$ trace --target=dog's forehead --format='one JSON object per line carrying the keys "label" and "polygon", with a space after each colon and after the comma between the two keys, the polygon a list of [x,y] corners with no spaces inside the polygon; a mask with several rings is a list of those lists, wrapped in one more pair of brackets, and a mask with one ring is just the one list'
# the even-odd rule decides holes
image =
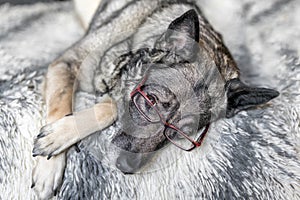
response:
{"label": "dog's forehead", "polygon": [[[153,49],[149,48],[134,50],[132,54],[128,54],[127,61],[127,70],[124,71],[125,75],[122,79],[125,81],[129,81],[129,85],[131,89],[139,83],[146,77],[146,83],[158,84],[170,89],[172,92],[186,95],[193,90],[193,87],[201,82],[205,85],[211,85],[216,79],[222,79],[217,67],[214,62],[210,57],[207,51],[198,43],[199,47],[193,60],[180,60],[181,56],[176,54],[176,48],[174,51],[170,51],[163,49]],[[172,55],[174,59],[166,60],[164,58]],[[177,56],[179,60],[175,60]]]}
{"label": "dog's forehead", "polygon": [[171,66],[165,65],[160,65],[162,64],[158,65],[154,65],[149,68],[149,72],[147,76],[147,83],[153,84],[157,84],[168,88],[173,92],[187,90],[191,90],[193,86],[193,84],[191,80],[189,80],[185,73],[183,71],[185,70],[186,66],[182,66],[181,64]]}

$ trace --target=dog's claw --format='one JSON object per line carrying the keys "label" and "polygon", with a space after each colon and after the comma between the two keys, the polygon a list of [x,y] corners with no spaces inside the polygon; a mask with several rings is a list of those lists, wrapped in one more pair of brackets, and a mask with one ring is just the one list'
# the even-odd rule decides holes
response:
{"label": "dog's claw", "polygon": [[48,125],[46,125],[41,128],[40,132],[37,136],[37,139],[39,139],[46,136],[47,135],[53,132],[52,125],[50,124]]}
{"label": "dog's claw", "polygon": [[48,155],[47,160],[48,160],[52,157],[52,153]]}
{"label": "dog's claw", "polygon": [[[37,147],[35,145],[32,151],[32,156],[35,157],[39,155],[37,152]],[[34,144],[36,143],[35,141]]]}
{"label": "dog's claw", "polygon": [[58,189],[55,189],[54,192],[54,196],[56,196],[58,191]]}
{"label": "dog's claw", "polygon": [[45,136],[44,133],[45,132],[42,132],[38,134],[37,137],[37,138],[41,138]]}
{"label": "dog's claw", "polygon": [[77,143],[73,146],[75,147],[75,151],[78,153],[81,152],[81,151],[78,146],[78,143]]}
{"label": "dog's claw", "polygon": [[74,115],[73,114],[72,112],[66,115],[65,116],[65,117],[70,116]]}
{"label": "dog's claw", "polygon": [[36,144],[36,142],[34,142],[35,145],[32,151],[32,156],[35,157],[41,155],[43,154],[39,151],[39,148]]}
{"label": "dog's claw", "polygon": [[35,187],[35,183],[32,183],[31,188],[31,189]]}

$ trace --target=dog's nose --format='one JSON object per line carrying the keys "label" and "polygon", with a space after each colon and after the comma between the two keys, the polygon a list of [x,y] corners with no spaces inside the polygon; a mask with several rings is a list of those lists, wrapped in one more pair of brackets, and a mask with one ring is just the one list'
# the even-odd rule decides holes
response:
{"label": "dog's nose", "polygon": [[142,155],[138,153],[137,153],[123,152],[125,153],[121,153],[117,159],[116,163],[116,167],[121,170],[124,174],[132,174],[138,171],[138,170],[142,165]]}

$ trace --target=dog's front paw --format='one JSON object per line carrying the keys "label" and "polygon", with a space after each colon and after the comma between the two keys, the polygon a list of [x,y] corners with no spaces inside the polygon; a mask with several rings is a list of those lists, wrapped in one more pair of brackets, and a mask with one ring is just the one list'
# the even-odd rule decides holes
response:
{"label": "dog's front paw", "polygon": [[58,155],[53,157],[52,159],[48,160],[44,157],[37,157],[37,161],[36,165],[33,170],[32,175],[32,186],[31,186],[35,191],[39,199],[48,199],[56,195],[62,182],[62,180],[64,172],[66,160],[66,153],[62,153]]}
{"label": "dog's front paw", "polygon": [[44,156],[48,156],[47,160],[48,159],[49,159],[53,156],[58,154],[62,152],[72,145],[79,141],[78,133],[77,131],[75,119],[73,116],[67,116],[60,119],[53,123],[47,125],[41,128],[40,132],[34,141],[34,147],[32,152],[34,157],[39,155]]}

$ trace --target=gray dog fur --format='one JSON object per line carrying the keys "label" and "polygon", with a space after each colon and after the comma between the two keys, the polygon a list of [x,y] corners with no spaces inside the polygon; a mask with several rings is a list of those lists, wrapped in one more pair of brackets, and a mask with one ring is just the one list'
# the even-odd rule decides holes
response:
{"label": "gray dog fur", "polygon": [[[206,16],[214,27],[221,32],[227,45],[237,61],[242,73],[242,78],[253,85],[271,87],[279,90],[282,95],[263,108],[240,113],[233,118],[218,121],[208,134],[220,136],[218,142],[210,152],[198,150],[185,155],[175,164],[155,172],[129,176],[99,163],[92,149],[97,146],[94,134],[81,143],[82,152],[76,153],[72,148],[68,154],[68,160],[63,183],[59,196],[62,199],[74,198],[105,199],[175,199],[250,199],[300,199],[300,164],[299,157],[300,123],[300,110],[299,51],[300,41],[299,18],[300,2],[279,0],[269,1],[259,1],[249,0],[241,2],[236,0],[224,1],[217,0],[209,1],[203,0],[201,6]],[[0,65],[0,106],[0,129],[1,175],[0,181],[1,199],[29,199],[34,197],[30,189],[33,161],[31,157],[32,139],[37,133],[42,124],[43,109],[38,87],[47,64],[67,47],[77,40],[83,33],[78,24],[69,3],[53,3],[11,7],[4,4],[0,8],[1,22]]]}

